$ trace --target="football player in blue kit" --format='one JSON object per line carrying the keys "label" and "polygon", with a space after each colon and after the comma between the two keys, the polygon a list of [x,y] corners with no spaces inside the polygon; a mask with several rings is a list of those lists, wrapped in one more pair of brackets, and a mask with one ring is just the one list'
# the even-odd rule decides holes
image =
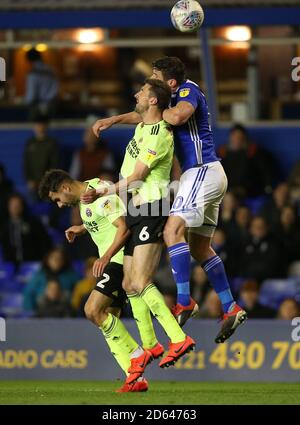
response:
{"label": "football player in blue kit", "polygon": [[[198,311],[197,303],[190,297],[190,287],[191,255],[200,263],[207,275],[222,304],[224,314],[221,329],[215,339],[215,343],[222,343],[232,335],[236,329],[247,317],[246,312],[234,301],[222,260],[215,252],[211,246],[211,242],[218,220],[219,208],[227,188],[227,179],[219,159],[216,155],[212,132],[209,122],[209,115],[207,103],[204,94],[196,83],[186,78],[184,65],[178,57],[163,57],[153,62],[153,73],[151,77],[164,81],[169,85],[172,91],[172,98],[170,108],[166,109],[163,114],[164,120],[173,126],[175,146],[175,153],[181,167],[182,173],[177,194],[172,206],[169,217],[164,230],[164,240],[168,248],[173,274],[177,287],[177,303],[172,312],[181,326]],[[140,122],[141,118],[135,111],[125,114],[97,121],[93,127],[95,134],[99,136],[100,132],[115,124]],[[188,241],[184,238],[188,229]]]}

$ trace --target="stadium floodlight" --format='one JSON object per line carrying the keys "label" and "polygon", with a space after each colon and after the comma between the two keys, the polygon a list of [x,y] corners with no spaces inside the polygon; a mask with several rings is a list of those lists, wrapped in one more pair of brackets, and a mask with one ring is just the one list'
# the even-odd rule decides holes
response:
{"label": "stadium floodlight", "polygon": [[83,30],[79,30],[76,37],[80,43],[85,44],[90,44],[95,43],[99,41],[103,40],[104,35],[102,31],[98,29],[81,29]]}
{"label": "stadium floodlight", "polygon": [[251,29],[247,26],[231,26],[226,29],[225,36],[227,40],[235,42],[242,42],[249,41],[251,38]]}
{"label": "stadium floodlight", "polygon": [[42,52],[46,52],[44,51],[48,50],[48,48],[47,44],[43,43],[39,43],[39,45],[38,43],[36,47],[35,47],[37,51]]}

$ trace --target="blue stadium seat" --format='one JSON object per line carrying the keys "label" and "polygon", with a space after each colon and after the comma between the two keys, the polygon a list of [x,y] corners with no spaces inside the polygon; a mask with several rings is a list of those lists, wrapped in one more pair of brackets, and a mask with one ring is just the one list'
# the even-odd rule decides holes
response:
{"label": "blue stadium seat", "polygon": [[300,280],[299,276],[294,278],[282,279],[269,279],[264,281],[261,287],[260,292],[259,300],[261,304],[268,306],[272,308],[277,309],[282,301],[287,298],[295,298],[299,303],[300,299]]}
{"label": "blue stadium seat", "polygon": [[30,211],[31,209],[32,214],[40,218],[44,216],[48,218],[49,215],[51,210],[52,206],[50,203],[41,201],[37,201],[39,202],[36,202],[30,206]]}
{"label": "blue stadium seat", "polygon": [[21,282],[22,284],[27,283],[40,267],[41,266],[40,262],[25,262],[20,265],[16,274],[16,277],[17,281]]}
{"label": "blue stadium seat", "polygon": [[230,287],[232,291],[234,294],[238,294],[242,285],[247,279],[248,278],[242,277],[232,277],[234,278],[229,278]]}
{"label": "blue stadium seat", "polygon": [[85,262],[80,260],[77,260],[72,262],[72,265],[75,271],[82,277],[84,276],[85,272]]}
{"label": "blue stadium seat", "polygon": [[10,293],[22,293],[24,289],[24,284],[16,279],[14,278],[11,280],[5,280],[0,283],[0,294],[5,292]]}
{"label": "blue stadium seat", "polygon": [[248,198],[244,200],[244,204],[248,207],[253,215],[254,215],[258,214],[262,207],[265,203],[268,198],[267,196],[263,195],[255,198]]}
{"label": "blue stadium seat", "polygon": [[0,263],[0,291],[3,283],[11,281],[14,277],[15,271],[15,266],[13,263],[5,262],[4,263]]}
{"label": "blue stadium seat", "polygon": [[63,244],[65,240],[65,238],[64,234],[60,231],[54,228],[48,227],[47,230],[48,234],[50,237],[52,241],[55,246],[58,246]]}
{"label": "blue stadium seat", "polygon": [[23,295],[19,293],[3,293],[1,294],[0,295],[0,315],[6,317],[18,317],[22,312],[23,299]]}

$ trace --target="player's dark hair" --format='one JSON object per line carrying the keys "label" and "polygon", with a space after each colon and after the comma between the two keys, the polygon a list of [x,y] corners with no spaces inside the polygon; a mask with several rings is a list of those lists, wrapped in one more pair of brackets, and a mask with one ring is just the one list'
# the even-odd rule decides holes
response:
{"label": "player's dark hair", "polygon": [[162,72],[163,77],[165,81],[172,79],[176,80],[178,85],[181,85],[185,81],[186,77],[186,71],[184,63],[177,57],[170,57],[166,56],[158,59],[152,63],[153,68],[158,70]]}
{"label": "player's dark hair", "polygon": [[171,99],[171,90],[169,86],[164,82],[157,79],[151,79],[149,78],[145,80],[145,84],[148,84],[150,87],[150,94],[157,98],[157,107],[162,111],[169,107],[169,106]]}
{"label": "player's dark hair", "polygon": [[26,56],[29,62],[34,62],[42,60],[42,57],[39,51],[34,48],[31,48],[28,52],[27,50]]}
{"label": "player's dark hair", "polygon": [[73,180],[69,174],[65,171],[60,169],[54,169],[47,171],[43,177],[39,185],[39,191],[38,189],[39,197],[43,200],[49,200],[49,192],[58,192],[58,191],[60,187],[64,182],[69,182],[70,184]]}

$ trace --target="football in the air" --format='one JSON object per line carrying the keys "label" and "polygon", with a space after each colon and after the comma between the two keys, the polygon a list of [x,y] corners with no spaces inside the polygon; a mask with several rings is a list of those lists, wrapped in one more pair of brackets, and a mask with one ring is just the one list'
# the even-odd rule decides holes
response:
{"label": "football in the air", "polygon": [[204,18],[204,12],[202,6],[195,0],[179,0],[173,7],[171,11],[171,20],[174,27],[178,30],[182,32],[192,32],[198,30],[201,26],[203,22]]}

